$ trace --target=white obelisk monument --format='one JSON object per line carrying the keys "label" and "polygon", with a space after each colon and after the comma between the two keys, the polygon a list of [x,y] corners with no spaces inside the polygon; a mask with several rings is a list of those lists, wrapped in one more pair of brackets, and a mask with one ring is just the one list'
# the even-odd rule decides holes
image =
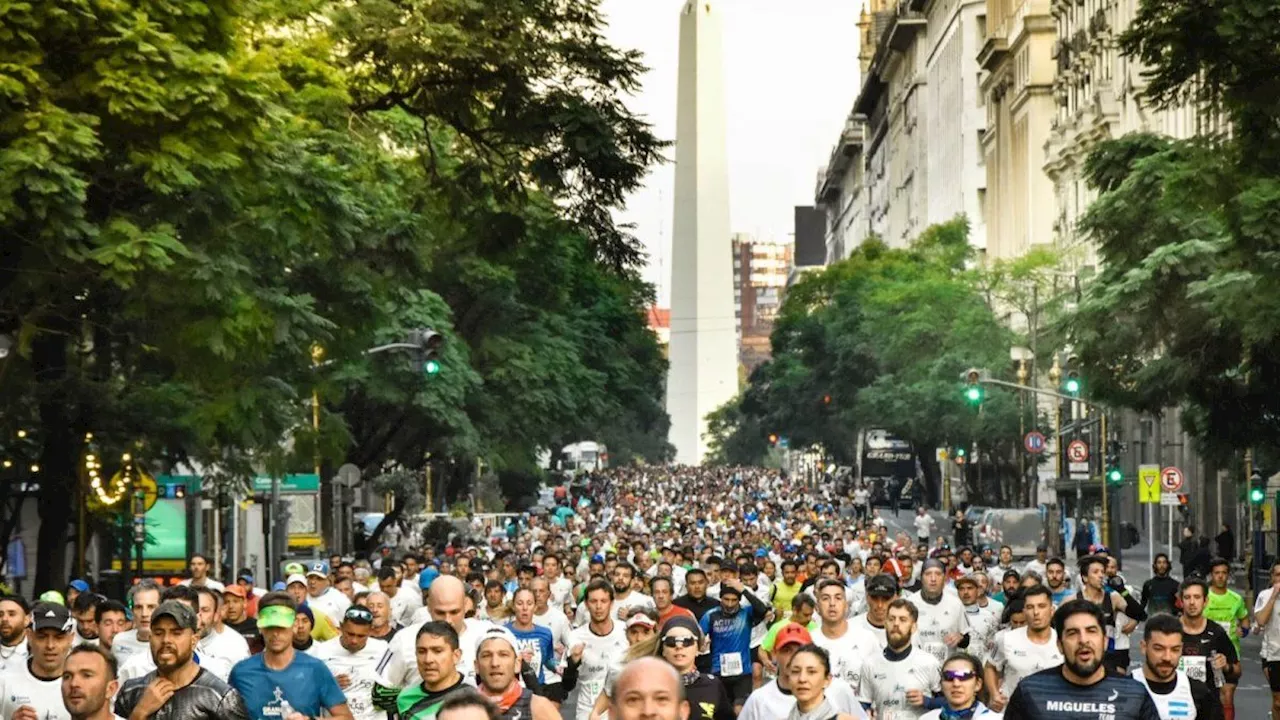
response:
{"label": "white obelisk monument", "polygon": [[673,234],[670,336],[670,366],[667,384],[667,407],[672,423],[668,440],[675,446],[677,463],[700,464],[706,453],[706,415],[733,398],[738,390],[737,348],[732,280],[721,18],[710,0],[690,0],[683,8],[680,21],[680,36]]}

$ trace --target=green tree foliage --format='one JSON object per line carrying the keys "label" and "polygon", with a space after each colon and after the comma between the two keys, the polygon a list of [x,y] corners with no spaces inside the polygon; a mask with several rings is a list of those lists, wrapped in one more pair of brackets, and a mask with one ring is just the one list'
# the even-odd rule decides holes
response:
{"label": "green tree foliage", "polygon": [[[111,463],[127,450],[162,469],[184,460],[234,482],[256,474],[356,461],[367,474],[419,470],[431,452],[456,485],[481,456],[494,469],[530,467],[539,447],[590,436],[659,459],[667,450],[660,387],[666,364],[644,320],[652,290],[637,279],[635,242],[609,216],[657,158],[661,145],[620,100],[640,76],[637,56],[604,43],[595,1],[528,3],[422,2],[410,13],[393,3],[174,2],[10,3],[0,7],[0,265],[0,332],[16,339],[16,351],[0,364],[0,436],[26,427],[39,442],[41,536],[38,587],[59,587],[81,458],[88,448]],[[363,355],[368,347],[398,341],[420,326],[446,335],[442,373],[428,379],[405,354]],[[325,405],[317,434],[307,409],[313,391]],[[326,365],[311,365],[316,344],[325,351]]]}
{"label": "green tree foliage", "polygon": [[1231,127],[1230,133],[1177,140],[1139,133],[1100,144],[1087,161],[1087,180],[1100,193],[1080,227],[1097,247],[1102,269],[1078,309],[1064,320],[1088,373],[1093,391],[1105,400],[1151,413],[1182,404],[1184,422],[1205,450],[1220,457],[1246,447],[1275,448],[1280,415],[1277,355],[1280,345],[1280,263],[1275,252],[1280,204],[1280,129],[1276,125],[1280,63],[1280,6],[1254,0],[1144,2],[1122,42],[1123,50],[1149,67],[1144,99],[1159,110],[1197,102],[1207,127]]}
{"label": "green tree foliage", "polygon": [[960,376],[969,367],[982,367],[1002,376],[1014,337],[989,305],[975,273],[966,268],[972,259],[966,220],[959,219],[929,228],[908,250],[891,250],[875,239],[865,243],[847,259],[800,280],[786,295],[772,340],[775,357],[756,372],[742,397],[711,416],[712,444],[719,459],[730,462],[761,457],[768,434],[786,435],[794,448],[817,446],[843,465],[853,461],[857,430],[882,428],[914,443],[935,489],[940,471],[931,454],[936,447],[979,440],[988,487],[974,489],[1008,499],[1021,497],[1016,458],[1018,419],[1016,397],[990,390],[979,414],[962,399]]}

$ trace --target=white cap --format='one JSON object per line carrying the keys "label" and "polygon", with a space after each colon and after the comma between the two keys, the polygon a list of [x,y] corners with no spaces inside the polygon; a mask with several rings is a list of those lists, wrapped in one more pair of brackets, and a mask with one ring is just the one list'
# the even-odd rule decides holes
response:
{"label": "white cap", "polygon": [[289,575],[286,581],[286,587],[296,582],[304,585],[308,584],[305,575],[295,573],[296,574]]}
{"label": "white cap", "polygon": [[480,649],[486,641],[494,639],[499,639],[507,641],[515,652],[519,655],[519,647],[517,639],[513,633],[507,628],[502,626],[494,625],[486,629],[476,644],[476,652],[479,653]]}

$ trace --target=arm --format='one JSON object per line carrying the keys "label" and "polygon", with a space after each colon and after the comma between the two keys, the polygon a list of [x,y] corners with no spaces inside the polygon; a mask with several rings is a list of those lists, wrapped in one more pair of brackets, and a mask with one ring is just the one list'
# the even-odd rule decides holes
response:
{"label": "arm", "polygon": [[533,713],[533,720],[560,720],[561,716],[553,703],[545,697],[534,695],[531,700],[531,706]]}
{"label": "arm", "polygon": [[989,661],[984,668],[984,687],[988,689],[990,700],[989,704],[993,710],[1000,711],[1004,708],[1006,700],[1003,697],[1000,690],[1002,681],[1002,676],[1000,670]]}
{"label": "arm", "polygon": [[[589,716],[590,720],[595,720],[601,717],[604,713],[608,711],[610,704],[610,699],[603,688],[596,699]],[[608,686],[606,683],[606,689]]]}
{"label": "arm", "polygon": [[346,702],[339,705],[327,708],[328,715],[335,720],[355,720]]}
{"label": "arm", "polygon": [[753,625],[758,624],[764,621],[768,612],[768,608],[765,603],[758,599],[752,591],[744,588],[742,592],[744,597],[748,600],[752,609],[752,615]]}
{"label": "arm", "polygon": [[1254,613],[1256,622],[1261,626],[1267,625],[1271,618],[1276,603],[1277,597],[1280,597],[1280,593],[1276,592],[1275,588],[1272,588],[1265,599],[1259,598],[1260,602],[1255,605]]}

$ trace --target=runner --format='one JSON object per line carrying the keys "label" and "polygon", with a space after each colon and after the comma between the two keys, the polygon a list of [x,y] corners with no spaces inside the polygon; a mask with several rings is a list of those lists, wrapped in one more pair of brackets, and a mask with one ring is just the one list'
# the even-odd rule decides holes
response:
{"label": "runner", "polygon": [[403,720],[422,720],[435,717],[443,702],[451,696],[461,692],[473,692],[457,667],[462,655],[457,632],[452,625],[446,622],[433,620],[422,624],[415,636],[417,674],[422,678],[420,682],[398,694],[396,703],[398,716]]}
{"label": "runner", "polygon": [[1064,561],[1059,558],[1051,558],[1046,565],[1046,585],[1051,592],[1053,607],[1057,608],[1075,597],[1075,591],[1071,588],[1069,579]]}
{"label": "runner", "polygon": [[835,579],[825,579],[818,583],[818,602],[821,625],[817,631],[811,633],[813,643],[828,652],[831,675],[842,679],[852,687],[859,687],[861,675],[865,670],[864,662],[869,658],[873,658],[881,649],[879,641],[870,631],[850,623],[848,616],[848,603],[846,597],[846,588],[842,581]]}
{"label": "runner", "polygon": [[735,716],[732,702],[723,684],[713,675],[700,673],[696,668],[696,660],[703,635],[700,626],[690,618],[680,616],[662,624],[658,647],[659,656],[671,664],[681,677],[690,712],[689,720],[732,720]]}
{"label": "runner", "polygon": [[1082,581],[1080,599],[1092,602],[1099,607],[1107,635],[1107,644],[1105,661],[1109,670],[1117,671],[1122,660],[1127,671],[1127,650],[1123,654],[1123,660],[1114,648],[1118,629],[1117,613],[1127,612],[1137,620],[1145,619],[1137,602],[1126,601],[1122,594],[1124,587],[1122,580],[1112,585],[1108,580],[1106,570],[1108,561],[1096,555],[1086,557],[1080,561],[1079,566]]}
{"label": "runner", "polygon": [[[128,612],[124,605],[117,601],[107,599],[98,605],[95,614],[95,624],[98,630],[99,640],[98,645],[108,653],[112,653],[115,637],[128,628]],[[115,680],[117,667],[113,654],[112,661],[113,665],[112,676]],[[0,630],[4,622],[0,621]],[[0,605],[1,613],[4,605]],[[1,673],[4,667],[0,666]]]}
{"label": "runner", "polygon": [[[752,629],[755,625],[764,621],[769,608],[749,590],[745,590],[740,582],[733,580],[726,583],[721,589],[720,606],[706,613],[699,621],[703,632],[708,638],[711,657],[711,672],[719,677],[735,706],[735,712],[740,712],[743,703],[754,688],[750,667],[750,641]],[[744,598],[748,603],[745,608],[741,603]]]}
{"label": "runner", "polygon": [[944,664],[942,669],[941,686],[945,706],[925,713],[920,720],[964,719],[969,720],[999,720],[1001,714],[989,709],[979,701],[978,695],[983,686],[982,663],[974,656],[963,652],[951,655]]}
{"label": "runner", "polygon": [[160,603],[161,589],[152,579],[142,579],[129,590],[127,603],[133,614],[133,628],[117,634],[112,643],[112,650],[119,668],[123,669],[127,662],[135,656],[150,653],[149,639],[151,614]]}
{"label": "runner", "polygon": [[544,682],[541,688],[541,694],[553,702],[558,709],[568,696],[563,687],[561,672],[567,650],[571,643],[571,627],[567,618],[560,608],[552,603],[550,584],[544,576],[533,579],[532,586],[536,603],[533,622],[551,631],[556,668],[544,672]]}
{"label": "runner", "polygon": [[[482,636],[476,651],[476,671],[480,692],[491,702],[495,704],[505,720],[521,720],[526,717],[535,720],[560,720],[559,711],[550,700],[534,694],[532,690],[521,687],[519,680],[521,662],[518,638],[507,628],[491,627]],[[517,596],[529,591],[522,589],[517,591]]]}
{"label": "runner", "polygon": [[1181,584],[1180,594],[1182,607],[1181,622],[1183,639],[1182,656],[1179,666],[1189,677],[1203,682],[1220,691],[1225,710],[1227,691],[1225,686],[1228,673],[1239,674],[1239,657],[1225,630],[1219,624],[1209,621],[1204,612],[1209,590],[1207,583],[1198,577],[1192,577]]}
{"label": "runner", "polygon": [[944,592],[946,581],[945,573],[941,563],[936,560],[929,560],[924,563],[921,579],[923,584],[920,590],[907,596],[918,612],[915,642],[923,650],[930,653],[940,665],[954,648],[967,646],[969,641],[966,610],[958,597]]}
{"label": "runner", "polygon": [[920,613],[914,603],[899,597],[889,604],[886,629],[887,645],[880,656],[871,658],[862,674],[857,696],[873,710],[877,719],[916,720],[929,709],[927,704],[940,690],[941,665],[930,653],[914,646],[913,641]]}
{"label": "runner", "polygon": [[1016,627],[997,635],[985,667],[985,684],[990,694],[990,708],[1003,713],[1009,700],[1023,679],[1044,670],[1061,664],[1063,660],[1056,631],[1051,625],[1054,615],[1049,588],[1041,586],[1027,590],[1005,609],[1011,615],[1021,610],[1025,615],[1027,624],[1023,627]]}
{"label": "runner", "polygon": [[656,658],[644,658],[629,665],[618,677],[608,716],[614,720],[684,720],[689,717],[688,703],[682,696],[682,682],[670,665]]}
{"label": "runner", "polygon": [[888,609],[891,602],[898,594],[898,586],[894,578],[888,575],[876,575],[867,580],[866,599],[867,603],[867,612],[854,618],[852,622],[857,626],[867,630],[876,637],[882,648],[887,645],[887,634],[886,630]]}
{"label": "runner", "polygon": [[377,666],[387,650],[387,642],[370,637],[374,621],[373,614],[369,609],[353,605],[345,613],[341,624],[339,637],[317,644],[310,653],[326,665],[346,697],[347,705],[355,720],[385,720],[388,714],[372,704],[372,690],[378,678]]}
{"label": "runner", "polygon": [[1268,681],[1271,694],[1271,712],[1273,717],[1280,718],[1280,613],[1275,612],[1277,601],[1280,596],[1280,560],[1274,561],[1270,570],[1271,585],[1259,593],[1254,606],[1254,619],[1262,634],[1262,643],[1261,656],[1264,674]]}
{"label": "runner", "polygon": [[1103,660],[1106,643],[1105,619],[1097,604],[1083,599],[1067,601],[1054,615],[1053,627],[1063,659],[1061,665],[1034,673],[1018,683],[1004,712],[1006,717],[1016,720],[1090,720],[1102,717],[1112,720],[1159,720],[1159,714],[1153,700],[1144,687],[1132,679],[1108,675]]}
{"label": "runner", "polygon": [[1144,658],[1143,666],[1135,672],[1134,678],[1146,687],[1158,709],[1162,720],[1188,719],[1203,720],[1221,720],[1223,716],[1219,693],[1203,682],[1191,678],[1179,668],[1182,659],[1183,637],[1182,627],[1177,618],[1166,613],[1149,618],[1144,629],[1141,647]]}
{"label": "runner", "polygon": [[788,715],[788,720],[798,720],[810,718],[834,718],[834,720],[858,720],[866,717],[865,711],[855,714],[839,712],[831,701],[827,699],[826,692],[832,681],[832,677],[829,659],[825,650],[815,645],[807,645],[799,649],[793,656],[788,664],[788,672],[791,690],[795,700],[795,707]]}
{"label": "runner", "polygon": [[1154,558],[1152,567],[1154,575],[1142,585],[1141,602],[1144,609],[1150,614],[1160,613],[1177,614],[1178,580],[1170,576],[1171,564],[1168,556],[1164,553],[1157,553]]}
{"label": "runner", "polygon": [[30,607],[25,598],[14,595],[0,596],[0,678],[9,670],[25,666],[28,655],[27,627]]}
{"label": "runner", "polygon": [[620,664],[629,646],[623,623],[615,619],[612,606],[614,593],[613,585],[603,580],[595,580],[588,585],[583,602],[589,613],[589,622],[571,632],[570,653],[564,677],[565,691],[570,691],[579,685],[574,717],[578,720],[589,720],[595,701],[603,690],[610,669]]}
{"label": "runner", "polygon": [[[539,690],[545,684],[548,673],[554,673],[557,665],[554,636],[550,629],[534,622],[534,615],[537,603],[534,590],[526,588],[518,588],[513,595],[512,605],[514,610],[511,621],[505,625],[517,642],[517,649],[520,662],[526,671],[535,676]],[[494,637],[490,628],[483,637]]]}
{"label": "runner", "polygon": [[102,647],[83,644],[72,648],[65,663],[61,683],[63,704],[72,720],[116,720],[112,710],[112,701],[120,687],[116,677],[116,665],[114,657]]}
{"label": "runner", "polygon": [[39,602],[30,608],[30,628],[26,631],[29,655],[24,664],[8,667],[0,677],[0,717],[9,720],[69,720],[70,716],[62,701],[61,684],[65,661],[73,640],[75,622],[66,606],[45,602]]}
{"label": "runner", "polygon": [[[969,639],[967,653],[977,660],[980,669],[991,653],[996,632],[1000,629],[1001,621],[1000,615],[993,610],[982,607],[979,603],[981,595],[980,582],[976,574],[967,574],[956,580],[955,585],[965,613],[965,624],[968,629]],[[979,676],[979,686],[983,680]]]}
{"label": "runner", "polygon": [[[777,720],[789,716],[797,703],[790,686],[789,663],[800,648],[811,645],[811,636],[805,628],[795,623],[789,623],[777,633],[774,655],[779,669],[777,678],[767,683],[750,695],[738,716],[738,720]],[[854,715],[864,712],[862,704],[857,699],[855,689],[849,687],[841,678],[832,678],[826,694],[837,711]]]}
{"label": "runner", "polygon": [[[1210,577],[1210,586],[1204,611],[1205,617],[1219,624],[1226,632],[1238,657],[1240,649],[1240,637],[1248,632],[1248,609],[1240,594],[1228,587],[1231,576],[1231,564],[1223,558],[1214,558],[1209,561]],[[1238,663],[1224,671],[1224,683],[1222,697],[1225,720],[1234,720],[1234,696],[1240,676]]]}

